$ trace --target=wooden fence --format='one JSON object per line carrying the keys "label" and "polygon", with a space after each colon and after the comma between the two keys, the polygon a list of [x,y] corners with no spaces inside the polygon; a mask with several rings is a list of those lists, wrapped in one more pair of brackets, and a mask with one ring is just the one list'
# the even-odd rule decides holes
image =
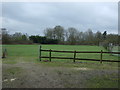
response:
{"label": "wooden fence", "polygon": [[[101,59],[103,58],[103,53],[116,54],[120,54],[120,52],[103,52],[102,50],[100,51],[65,51],[51,50],[52,49],[48,50],[43,50],[40,45],[39,54],[39,60],[41,61],[42,58],[49,58],[50,63],[51,61],[51,59],[72,59],[74,63],[76,59],[77,60],[81,60],[94,61],[99,61],[100,63],[105,62],[120,62],[120,61],[116,60],[105,60]],[[100,55],[100,59],[90,59],[80,58],[76,58],[76,54],[78,53],[99,53]],[[52,57],[52,52],[56,52],[69,53],[74,53],[73,56],[74,57]],[[47,52],[49,52],[49,56],[47,57],[48,56],[44,56],[40,55],[42,54],[42,51]]]}

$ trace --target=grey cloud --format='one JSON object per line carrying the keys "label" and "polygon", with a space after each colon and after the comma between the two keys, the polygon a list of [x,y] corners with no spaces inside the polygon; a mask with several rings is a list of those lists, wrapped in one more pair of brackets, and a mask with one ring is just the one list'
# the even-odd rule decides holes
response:
{"label": "grey cloud", "polygon": [[[80,30],[83,31],[87,30],[89,28],[93,29],[94,33],[95,32],[98,30],[102,32],[105,30],[108,30],[108,33],[117,33],[117,28],[118,24],[117,22],[118,18],[117,3],[71,3],[67,2],[63,3],[31,3],[27,2],[29,3],[3,3],[3,17],[7,19],[9,19],[9,23],[5,21],[4,22],[4,27],[10,28],[11,30],[14,29],[12,32],[19,31],[25,32],[29,34],[38,34],[43,35],[43,30],[48,27],[53,27],[56,25],[61,25],[65,27],[66,28],[71,27],[75,27]],[[12,22],[14,24],[11,24],[11,22]],[[16,21],[14,22],[11,21]]]}

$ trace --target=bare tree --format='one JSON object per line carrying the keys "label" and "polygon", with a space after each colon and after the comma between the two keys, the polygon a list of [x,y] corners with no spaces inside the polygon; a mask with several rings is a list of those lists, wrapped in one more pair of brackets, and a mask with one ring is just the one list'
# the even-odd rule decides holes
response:
{"label": "bare tree", "polygon": [[47,38],[51,39],[55,39],[53,29],[52,28],[48,28],[44,30],[44,33]]}
{"label": "bare tree", "polygon": [[7,29],[5,28],[1,28],[2,34],[2,42],[3,44],[7,44],[11,43],[11,38],[9,34],[8,33]]}
{"label": "bare tree", "polygon": [[56,26],[53,28],[48,28],[44,30],[44,33],[47,38],[51,39],[55,39],[59,40],[59,43],[64,43],[65,35],[64,37],[65,32],[64,28],[61,26]]}
{"label": "bare tree", "polygon": [[64,37],[65,39],[64,34],[65,32],[63,27],[61,26],[56,26],[55,25],[54,30],[55,39],[57,39],[61,42],[64,42]]}
{"label": "bare tree", "polygon": [[102,35],[100,31],[97,31],[95,34],[95,44],[98,45],[99,45],[102,40]]}
{"label": "bare tree", "polygon": [[67,40],[69,44],[73,44],[71,45],[77,44],[78,34],[79,33],[75,28],[71,27],[72,28],[68,28],[67,35]]}

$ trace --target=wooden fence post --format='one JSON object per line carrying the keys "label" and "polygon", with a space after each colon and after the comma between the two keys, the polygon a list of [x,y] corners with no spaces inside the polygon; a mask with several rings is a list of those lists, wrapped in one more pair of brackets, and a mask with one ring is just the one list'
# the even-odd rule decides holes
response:
{"label": "wooden fence post", "polygon": [[40,44],[39,53],[39,59],[41,62],[41,48],[42,48]]}
{"label": "wooden fence post", "polygon": [[51,50],[50,48],[49,59],[51,63]]}
{"label": "wooden fence post", "polygon": [[74,51],[74,57],[73,62],[75,62],[76,55],[76,51]]}
{"label": "wooden fence post", "polygon": [[7,51],[6,47],[4,51],[7,57],[8,54]]}
{"label": "wooden fence post", "polygon": [[7,49],[5,49],[7,48],[3,49],[2,54],[2,58],[6,58],[7,54]]}
{"label": "wooden fence post", "polygon": [[101,54],[100,63],[102,63],[102,53],[103,51],[101,49]]}

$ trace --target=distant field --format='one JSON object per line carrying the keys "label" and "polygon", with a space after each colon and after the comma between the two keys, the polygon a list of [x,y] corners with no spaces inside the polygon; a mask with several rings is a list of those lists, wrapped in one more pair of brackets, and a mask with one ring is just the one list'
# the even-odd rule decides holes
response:
{"label": "distant field", "polygon": [[115,52],[120,51],[120,47],[118,46],[114,46],[112,50],[113,51],[117,51]]}
{"label": "distant field", "polygon": [[[82,61],[80,60],[73,63],[73,60],[53,59],[52,58],[52,62],[40,62],[38,56],[39,58],[39,45],[2,45],[4,46],[2,47],[7,49],[7,58],[2,59],[3,67],[3,87],[8,88],[10,87],[15,88],[35,88],[40,88],[38,87],[47,88],[45,87],[51,88],[55,88],[53,87],[60,88],[60,87],[67,88],[118,88],[118,79],[119,81],[118,74],[118,63],[106,62],[101,63],[96,61]],[[72,51],[76,50],[77,51],[101,51],[99,50],[107,51],[102,47],[96,46],[92,46],[72,45],[42,45],[42,49],[62,50],[64,50],[68,51],[68,50]],[[77,54],[77,57],[82,58],[100,59],[100,54],[90,54],[86,53],[84,54]],[[52,56],[69,57],[73,57],[73,54],[69,53],[53,53],[52,51]],[[110,54],[103,54],[103,59],[112,60],[118,60],[118,57]],[[42,52],[42,56],[49,56],[49,53],[45,52]],[[10,79],[15,77],[15,81],[11,82],[10,81],[6,81],[6,79]],[[50,60],[48,59],[41,59],[44,60]]]}
{"label": "distant field", "polygon": [[[114,52],[120,52],[120,46],[114,46],[112,50]],[[118,54],[114,54],[112,55],[118,56],[120,57],[120,53],[119,56]]]}
{"label": "distant field", "polygon": [[[2,47],[7,49],[7,54],[8,52],[7,59],[6,57],[3,61],[3,63],[14,64],[18,62],[30,62],[39,64],[39,63],[50,66],[58,66],[62,65],[67,66],[71,66],[69,67],[73,66],[73,60],[69,59],[52,59],[52,63],[49,63],[43,62],[43,60],[48,60],[50,59],[46,59],[42,58],[42,63],[41,61],[40,63],[38,56],[39,58],[39,49],[40,45],[5,45]],[[73,45],[42,45],[42,49],[46,49],[59,50],[68,50],[73,51],[71,50],[75,51],[73,50],[80,51],[99,51],[101,50],[106,51],[103,47],[95,46],[89,46]],[[92,67],[96,68],[97,65],[97,68],[114,68],[114,67],[117,68],[118,64],[119,63],[106,62],[102,62],[105,63],[101,66],[100,62],[96,61],[88,61],[76,60],[76,64],[78,62],[80,67],[82,65],[88,67]],[[96,59],[100,59],[100,54],[96,54],[92,53],[93,54],[85,53],[80,53],[82,54],[77,54],[76,57],[81,58]],[[67,57],[73,57],[73,54],[71,53],[58,53],[52,52],[52,56]],[[116,56],[109,54],[103,54],[103,59],[112,60],[117,60],[120,59]],[[42,52],[42,56],[49,56],[49,53],[47,52]],[[93,64],[95,65],[90,65]],[[111,66],[112,64],[112,67]]]}
{"label": "distant field", "polygon": [[[16,57],[26,57],[30,58],[28,57],[33,57],[37,59],[38,59],[39,53],[39,45],[4,45],[3,48],[6,48],[8,53],[8,57],[13,57],[11,56]],[[100,50],[106,51],[103,47],[93,46],[89,46],[73,45],[42,45],[42,49],[46,49],[59,50],[76,51],[74,50],[79,51],[102,51]],[[80,53],[82,54],[77,54],[77,56],[75,57],[81,58],[96,59],[100,59],[100,54],[96,54],[92,53],[93,54],[87,53]],[[73,57],[73,54],[71,53],[60,53],[52,52],[52,56],[56,56],[67,57]],[[118,60],[118,57],[110,55],[111,54],[103,54],[103,59],[112,60]],[[49,53],[47,52],[42,52],[42,56],[49,56]],[[71,60],[66,60],[69,61],[73,61]],[[58,60],[56,61],[60,61],[62,60]]]}

